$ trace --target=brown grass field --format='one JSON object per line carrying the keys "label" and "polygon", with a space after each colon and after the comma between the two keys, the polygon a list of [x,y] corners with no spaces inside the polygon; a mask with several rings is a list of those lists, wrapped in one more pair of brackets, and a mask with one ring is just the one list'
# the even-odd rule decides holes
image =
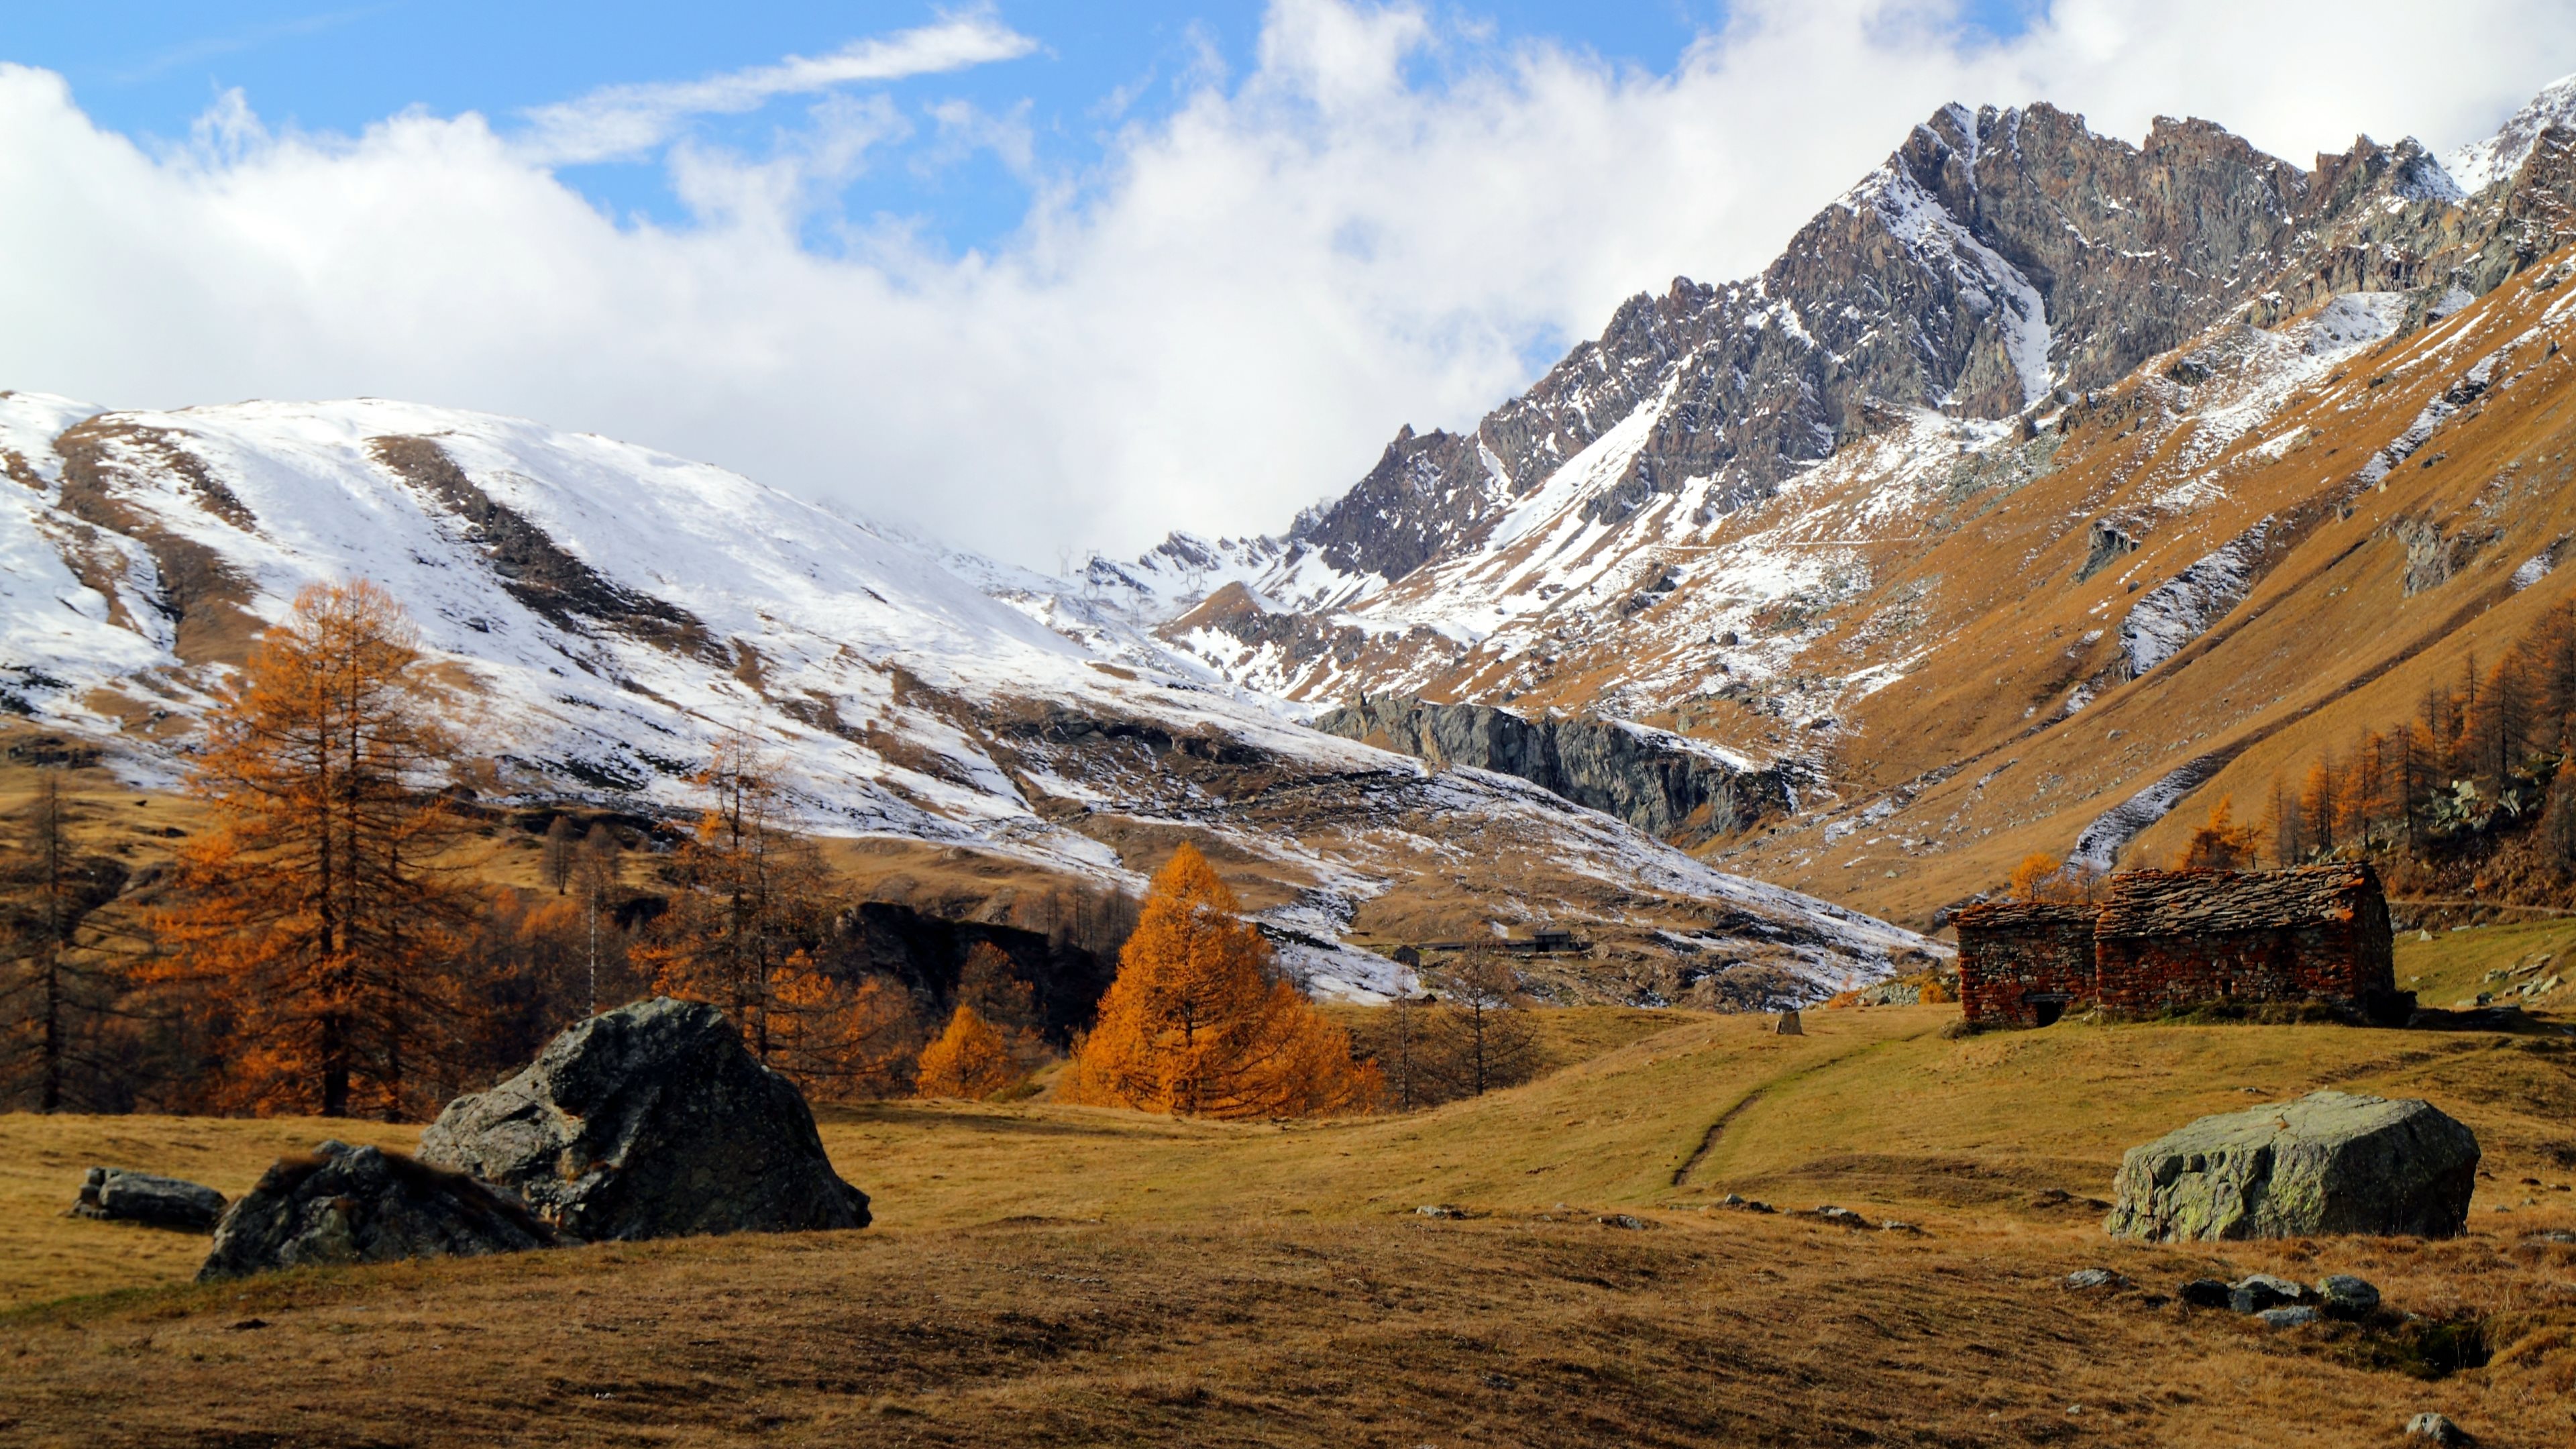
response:
{"label": "brown grass field", "polygon": [[[1237,1127],[1046,1104],[893,1103],[823,1110],[824,1138],[843,1174],[872,1193],[877,1226],[855,1233],[662,1241],[514,1257],[311,1271],[207,1288],[188,1283],[204,1240],[59,1216],[90,1161],[168,1170],[238,1193],[276,1153],[330,1135],[400,1146],[413,1127],[273,1120],[0,1117],[0,1313],[0,1445],[841,1444],[1538,1445],[1925,1444],[2394,1445],[2408,1415],[2437,1408],[2494,1445],[2559,1445],[2576,1438],[2576,1248],[2533,1236],[2576,1223],[2576,1050],[2559,1034],[2373,1032],[2326,1026],[2092,1025],[1944,1040],[1955,1007],[1811,1012],[1806,1037],[1773,1037],[1756,1018],[1629,1012],[1550,1012],[1553,1045],[1576,1062],[1531,1085],[1410,1117]],[[2192,1117],[2327,1086],[2430,1098],[2477,1129],[2487,1154],[2470,1235],[2451,1242],[2345,1239],[2154,1248],[2106,1240],[2098,1209],[2120,1150]],[[2346,1327],[2275,1332],[2163,1300],[2187,1275],[2370,1276],[2399,1310],[2480,1323],[2494,1361],[2433,1380],[2406,1371],[2391,1335]],[[2402,943],[2399,971],[2441,986],[2576,934],[2559,926],[2469,931]],[[1829,1201],[1921,1229],[1862,1231],[1707,1207],[1729,1190],[1803,1210]],[[2093,1264],[2126,1273],[2131,1289],[2074,1294],[2059,1278]],[[1457,1204],[1466,1220],[1420,1217],[1422,1204]]]}

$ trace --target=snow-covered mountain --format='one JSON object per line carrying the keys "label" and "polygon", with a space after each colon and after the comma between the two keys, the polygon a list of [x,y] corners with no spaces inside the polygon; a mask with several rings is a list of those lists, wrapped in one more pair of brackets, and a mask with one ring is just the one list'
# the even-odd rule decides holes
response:
{"label": "snow-covered mountain", "polygon": [[[1598,995],[1795,997],[1875,977],[1920,940],[1830,906],[1721,876],[1683,853],[1515,780],[1421,763],[1302,727],[1286,712],[1178,655],[1110,607],[1048,581],[849,520],[728,472],[609,440],[510,419],[373,400],[118,412],[24,392],[0,396],[0,669],[0,707],[33,725],[109,740],[120,771],[142,783],[171,781],[223,676],[306,583],[365,576],[407,605],[490,766],[473,784],[495,801],[574,798],[671,812],[690,808],[693,776],[725,733],[746,730],[771,751],[814,830],[994,861],[998,893],[1064,877],[1132,887],[1170,841],[1192,834],[1238,864],[1289,960],[1320,990],[1384,990],[1397,973],[1389,959],[1345,944],[1355,933],[1388,943],[1552,922],[1602,937]],[[1486,868],[1469,879],[1452,867],[1472,842]]]}
{"label": "snow-covered mountain", "polygon": [[[1221,677],[1323,710],[1335,721],[1412,717],[1411,699],[1650,730],[1767,773],[1798,810],[1719,849],[1926,921],[1944,901],[1895,868],[1864,880],[1821,873],[1823,853],[1768,843],[1900,807],[1915,773],[1954,770],[2077,716],[2132,684],[2152,694],[2315,539],[2318,517],[2352,517],[2357,486],[2385,495],[2448,453],[2425,443],[2487,389],[2438,339],[2538,325],[2497,299],[2521,278],[2549,281],[2576,229],[2576,77],[2444,164],[2415,141],[2357,143],[2304,166],[2266,155],[2207,121],[2162,120],[2134,147],[2051,107],[1937,111],[1751,279],[1637,295],[1534,385],[1462,433],[1401,431],[1354,487],[1271,538],[1209,543],[1177,537],[1137,564],[1092,563],[1083,589]],[[2211,776],[2184,739],[2162,760],[2124,740],[2099,784],[2161,802],[2095,831],[2094,811],[2027,848],[2113,852]],[[2114,590],[2069,622],[2021,590],[2065,547],[2064,586]],[[2447,502],[2402,527],[2419,553],[2451,522]],[[1632,821],[1681,818],[1678,798],[1636,800]],[[1464,711],[1403,734],[1428,740],[1475,724]],[[1909,716],[1926,691],[1954,699],[1955,716]],[[1980,856],[1959,875],[1982,885],[2010,866]]]}

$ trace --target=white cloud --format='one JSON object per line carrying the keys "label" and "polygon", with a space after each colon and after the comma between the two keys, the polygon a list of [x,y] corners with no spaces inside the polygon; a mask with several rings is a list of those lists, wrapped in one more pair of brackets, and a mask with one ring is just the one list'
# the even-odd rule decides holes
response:
{"label": "white cloud", "polygon": [[[2134,139],[2157,112],[2206,115],[2289,157],[2414,131],[2441,148],[2482,133],[2576,58],[2576,12],[2562,5],[2459,0],[2435,28],[2415,3],[2061,0],[2025,36],[1976,42],[1933,0],[1755,0],[1664,75],[1612,67],[1555,45],[1497,43],[1412,8],[1277,0],[1252,68],[1235,78],[1204,64],[1173,115],[1125,125],[1096,169],[1041,179],[1026,225],[1004,245],[960,256],[838,215],[837,188],[883,147],[989,148],[1022,165],[1014,117],[837,91],[857,78],[920,72],[1027,43],[987,12],[835,53],[681,87],[628,87],[571,103],[529,139],[474,116],[397,115],[352,138],[269,133],[239,104],[213,115],[193,148],[156,156],[93,126],[54,75],[0,67],[0,383],[138,406],[262,396],[382,395],[521,413],[671,449],[1050,567],[1059,542],[1132,551],[1170,529],[1262,531],[1363,473],[1397,424],[1462,426],[1522,382],[1532,346],[1596,332],[1620,298],[1683,273],[1711,281],[1747,274],[1940,103],[2050,99]],[[643,148],[663,158],[691,222],[619,224],[552,175],[552,164]],[[683,138],[686,115],[831,90],[771,154],[748,157]]]}
{"label": "white cloud", "polygon": [[816,94],[856,82],[883,82],[952,71],[1027,55],[1037,43],[979,11],[880,38],[860,39],[822,58],[789,57],[773,65],[747,68],[687,82],[613,85],[573,100],[536,108],[527,113],[533,129],[519,143],[530,159],[543,164],[594,162],[647,155],[672,139],[681,125],[691,116],[747,113],[785,96]]}

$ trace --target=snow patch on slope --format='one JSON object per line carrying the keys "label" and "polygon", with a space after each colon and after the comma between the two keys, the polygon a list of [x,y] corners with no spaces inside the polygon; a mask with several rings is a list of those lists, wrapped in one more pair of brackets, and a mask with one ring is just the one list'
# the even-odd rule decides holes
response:
{"label": "snow patch on slope", "polygon": [[2494,136],[2458,149],[2445,159],[2445,169],[2458,186],[2468,194],[2475,194],[2511,176],[2529,155],[2541,132],[2552,125],[2576,125],[2576,74],[2551,83],[2504,123]]}

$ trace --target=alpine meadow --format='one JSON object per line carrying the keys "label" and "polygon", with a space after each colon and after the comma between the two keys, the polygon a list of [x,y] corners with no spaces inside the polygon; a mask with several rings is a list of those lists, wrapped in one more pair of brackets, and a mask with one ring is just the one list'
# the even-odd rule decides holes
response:
{"label": "alpine meadow", "polygon": [[[0,1446],[973,1445],[2562,1445],[2576,1433],[2576,75],[2576,27],[2549,5],[1697,4],[1616,9],[1275,0],[1258,9],[656,4],[635,12],[388,6],[308,18],[250,3],[0,35],[0,658]],[[2249,130],[2161,112],[2229,102]]]}

